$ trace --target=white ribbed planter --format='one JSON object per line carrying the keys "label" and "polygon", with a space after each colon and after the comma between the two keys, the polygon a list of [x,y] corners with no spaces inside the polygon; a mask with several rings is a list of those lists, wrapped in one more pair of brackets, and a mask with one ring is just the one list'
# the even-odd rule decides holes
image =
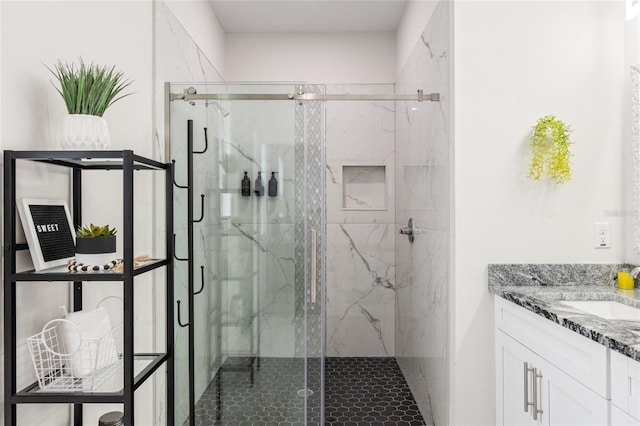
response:
{"label": "white ribbed planter", "polygon": [[104,150],[110,148],[110,136],[106,120],[102,117],[82,114],[70,114],[65,117],[62,142],[62,148],[72,150]]}

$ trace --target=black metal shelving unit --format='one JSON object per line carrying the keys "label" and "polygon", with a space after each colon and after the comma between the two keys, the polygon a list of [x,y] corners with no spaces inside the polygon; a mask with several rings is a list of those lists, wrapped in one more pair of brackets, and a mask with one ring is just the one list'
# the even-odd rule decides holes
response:
{"label": "black metal shelving unit", "polygon": [[[4,422],[6,426],[17,425],[17,404],[42,403],[74,404],[73,425],[82,426],[82,403],[122,403],[124,407],[124,425],[134,425],[134,391],[166,363],[167,425],[174,425],[174,366],[173,253],[173,166],[137,155],[131,150],[117,151],[4,151],[4,281],[3,285],[4,305],[4,343],[5,347]],[[52,281],[73,282],[73,311],[82,310],[83,281],[107,281],[122,282],[123,288],[124,327],[123,386],[119,392],[40,392],[37,382],[29,385],[23,389],[17,389],[16,366],[16,320],[17,316],[16,295],[17,282],[42,282]],[[119,234],[123,241],[123,253],[124,267],[122,272],[70,272],[60,268],[48,270],[16,272],[16,252],[28,248],[26,244],[16,242],[17,215],[16,208],[16,163],[23,160],[39,162],[69,168],[72,172],[72,213],[74,226],[82,225],[82,174],[95,170],[116,170],[123,174],[123,230]],[[157,259],[134,269],[134,172],[145,170],[164,173],[166,224],[166,259]],[[166,317],[166,351],[161,353],[134,353],[134,278],[139,275],[165,267]],[[134,364],[136,360],[144,361],[148,364],[135,375]]]}

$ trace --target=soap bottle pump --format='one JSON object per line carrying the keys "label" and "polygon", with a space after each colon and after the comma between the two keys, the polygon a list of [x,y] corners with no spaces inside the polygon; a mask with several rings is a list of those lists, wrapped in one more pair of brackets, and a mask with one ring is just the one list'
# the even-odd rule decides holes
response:
{"label": "soap bottle pump", "polygon": [[278,192],[277,190],[278,184],[277,180],[275,176],[276,172],[272,172],[272,174],[268,184],[268,195],[271,197],[276,197]]}
{"label": "soap bottle pump", "polygon": [[255,188],[254,193],[255,191],[256,196],[263,196],[264,194],[264,187],[260,171],[258,171],[258,175],[256,180],[255,183]]}
{"label": "soap bottle pump", "polygon": [[250,187],[251,187],[250,180],[248,176],[248,172],[246,170],[244,173],[244,177],[242,178],[241,187],[241,195],[244,196],[250,196],[251,192]]}

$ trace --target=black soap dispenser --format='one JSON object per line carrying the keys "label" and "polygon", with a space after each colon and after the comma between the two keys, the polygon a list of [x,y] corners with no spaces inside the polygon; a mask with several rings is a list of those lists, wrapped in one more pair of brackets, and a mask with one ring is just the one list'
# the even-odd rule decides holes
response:
{"label": "black soap dispenser", "polygon": [[264,196],[264,186],[260,171],[258,171],[258,175],[256,180],[255,183],[255,189],[254,191],[256,196]]}
{"label": "black soap dispenser", "polygon": [[268,184],[268,195],[271,197],[276,197],[277,195],[277,191],[278,183],[276,178],[275,175],[276,172],[272,172],[272,174]]}
{"label": "black soap dispenser", "polygon": [[251,191],[250,186],[251,188],[250,180],[248,176],[248,172],[246,171],[245,170],[244,175],[244,176],[241,183],[241,195],[244,196],[249,196],[251,195]]}

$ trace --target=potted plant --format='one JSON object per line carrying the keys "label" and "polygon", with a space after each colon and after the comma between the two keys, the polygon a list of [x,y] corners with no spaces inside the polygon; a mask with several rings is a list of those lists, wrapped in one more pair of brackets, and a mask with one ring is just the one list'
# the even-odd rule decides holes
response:
{"label": "potted plant", "polygon": [[98,226],[91,224],[88,226],[79,227],[76,231],[76,262],[88,265],[94,265],[98,266],[107,264],[115,260],[116,244],[116,229],[108,226],[110,225]]}
{"label": "potted plant", "polygon": [[570,147],[573,143],[570,139],[570,134],[573,130],[569,125],[558,119],[553,114],[539,119],[533,128],[533,132],[530,138],[532,149],[532,159],[528,176],[538,181],[544,173],[559,184],[565,183],[571,179],[572,175],[570,160],[571,155]]}
{"label": "potted plant", "polygon": [[77,64],[58,61],[52,68],[47,67],[57,80],[61,87],[56,89],[64,100],[67,108],[68,114],[65,118],[62,141],[63,147],[67,149],[107,149],[110,144],[109,130],[103,115],[107,108],[117,101],[130,94],[121,94],[124,89],[131,84],[130,80],[125,80],[122,72],[116,71],[114,66],[110,67],[91,64],[87,66],[81,58]]}

